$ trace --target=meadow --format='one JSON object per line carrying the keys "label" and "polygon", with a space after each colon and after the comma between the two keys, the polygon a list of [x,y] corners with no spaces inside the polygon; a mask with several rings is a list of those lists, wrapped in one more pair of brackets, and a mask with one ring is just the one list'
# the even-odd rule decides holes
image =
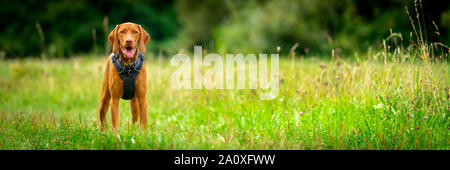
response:
{"label": "meadow", "polygon": [[[149,54],[145,58],[148,80],[148,105],[149,127],[145,132],[137,125],[132,125],[129,101],[121,100],[119,108],[120,116],[119,135],[112,133],[111,128],[104,132],[100,131],[98,112],[102,77],[106,60],[105,56],[83,56],[66,59],[30,59],[0,60],[0,149],[190,149],[390,149],[431,149],[446,150],[450,149],[450,123],[449,119],[450,107],[449,86],[450,68],[447,61],[415,57],[411,55],[389,54],[381,52],[374,54],[358,55],[345,59],[334,56],[329,59],[313,56],[288,56],[280,57],[280,94],[275,100],[259,100],[261,89],[227,90],[214,89],[186,90],[176,90],[170,87],[170,76],[177,68],[170,65],[170,58],[163,58]],[[110,115],[108,111],[108,126],[110,126]]]}

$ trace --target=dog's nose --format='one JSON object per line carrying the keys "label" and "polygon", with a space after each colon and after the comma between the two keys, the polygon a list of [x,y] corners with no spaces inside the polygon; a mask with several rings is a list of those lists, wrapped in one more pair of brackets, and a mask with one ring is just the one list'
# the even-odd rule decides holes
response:
{"label": "dog's nose", "polygon": [[132,39],[130,38],[129,38],[124,41],[128,44],[131,44],[132,43]]}

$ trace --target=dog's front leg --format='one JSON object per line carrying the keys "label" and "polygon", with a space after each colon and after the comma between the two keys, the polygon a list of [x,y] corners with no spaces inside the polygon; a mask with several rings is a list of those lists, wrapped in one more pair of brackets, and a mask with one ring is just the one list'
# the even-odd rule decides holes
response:
{"label": "dog's front leg", "polygon": [[114,97],[111,100],[111,112],[112,128],[114,133],[117,133],[118,131],[119,120],[119,116],[118,107],[120,98]]}
{"label": "dog's front leg", "polygon": [[[110,64],[109,59],[106,65],[106,66],[102,82],[101,97],[99,111],[99,116],[101,124],[101,130],[103,131],[107,126],[107,114],[110,103],[111,96],[109,88],[109,70]],[[111,57],[112,56],[108,57],[111,58]]]}
{"label": "dog's front leg", "polygon": [[110,102],[110,94],[107,92],[102,92],[101,101],[99,109],[99,116],[101,123],[101,130],[103,131],[107,126],[107,113]]}

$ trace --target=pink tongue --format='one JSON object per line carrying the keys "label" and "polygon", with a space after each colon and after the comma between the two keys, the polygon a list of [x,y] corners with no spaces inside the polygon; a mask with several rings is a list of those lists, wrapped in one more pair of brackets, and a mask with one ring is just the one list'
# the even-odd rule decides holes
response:
{"label": "pink tongue", "polygon": [[124,52],[124,54],[127,56],[125,57],[132,58],[135,52],[135,49],[131,49],[131,50],[125,49]]}

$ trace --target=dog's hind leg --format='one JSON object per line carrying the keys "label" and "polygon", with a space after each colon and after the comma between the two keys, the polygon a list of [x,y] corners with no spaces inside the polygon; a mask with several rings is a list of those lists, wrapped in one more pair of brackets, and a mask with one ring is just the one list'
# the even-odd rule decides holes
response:
{"label": "dog's hind leg", "polygon": [[132,120],[133,124],[137,122],[138,120],[138,118],[140,114],[139,102],[137,97],[135,97],[130,100],[131,108],[132,116]]}
{"label": "dog's hind leg", "polygon": [[139,101],[140,117],[140,124],[143,129],[146,129],[147,127],[147,101],[145,95],[144,96],[139,98],[138,101]]}

